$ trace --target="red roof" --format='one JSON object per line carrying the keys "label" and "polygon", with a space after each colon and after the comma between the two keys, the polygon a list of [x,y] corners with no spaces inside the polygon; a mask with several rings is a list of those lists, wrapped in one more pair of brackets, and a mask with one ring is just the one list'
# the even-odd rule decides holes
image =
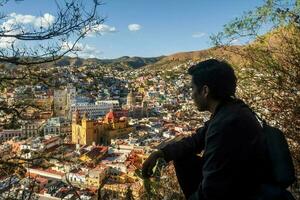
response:
{"label": "red roof", "polygon": [[98,156],[103,154],[101,153],[104,153],[108,151],[108,147],[104,146],[97,146],[95,147],[90,151],[87,153],[86,154],[88,157],[93,158],[97,157]]}

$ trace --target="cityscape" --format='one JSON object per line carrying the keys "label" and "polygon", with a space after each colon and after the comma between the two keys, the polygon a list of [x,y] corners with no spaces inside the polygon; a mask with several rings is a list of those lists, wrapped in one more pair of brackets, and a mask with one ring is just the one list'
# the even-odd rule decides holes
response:
{"label": "cityscape", "polygon": [[[64,0],[58,1],[46,0],[41,3],[33,0],[0,0],[0,200],[144,200],[180,200],[196,194],[201,188],[202,180],[194,184],[198,189],[186,192],[180,181],[175,159],[168,161],[164,148],[173,143],[194,147],[200,140],[186,145],[182,142],[199,135],[204,125],[213,118],[217,107],[224,99],[210,96],[212,86],[204,85],[208,96],[195,98],[200,94],[193,74],[188,72],[191,67],[208,60],[225,65],[231,69],[234,87],[225,99],[239,99],[257,114],[252,119],[262,125],[250,130],[261,130],[265,135],[267,125],[279,131],[285,148],[286,153],[291,171],[291,180],[281,191],[300,199],[300,106],[300,0],[206,1],[191,0],[185,3],[175,1],[107,0]],[[259,158],[254,162],[242,153],[238,165],[250,167],[245,161],[261,166]],[[200,109],[200,98],[211,99],[215,109]],[[207,141],[202,134],[204,140],[199,154],[194,152],[198,159],[205,156]],[[223,72],[219,70],[209,81],[227,80]],[[264,155],[251,143],[251,155]],[[244,150],[242,143],[230,143],[233,139],[227,139],[230,148],[237,144]],[[264,143],[270,155],[276,147]],[[230,126],[246,132],[246,128],[236,126],[235,121]],[[228,168],[234,174],[243,167]],[[270,171],[275,161],[267,159]],[[239,119],[241,124],[252,125]],[[181,164],[188,166],[184,158]],[[243,140],[247,136],[238,134]],[[263,141],[269,136],[262,135]],[[230,153],[241,152],[236,149]]]}
{"label": "cityscape", "polygon": [[[36,197],[43,198],[72,199],[74,195],[74,188],[81,199],[94,199],[100,195],[103,198],[125,198],[129,191],[134,199],[138,199],[145,192],[142,179],[137,175],[146,157],[160,145],[171,141],[175,138],[184,137],[193,133],[202,123],[208,119],[209,115],[200,115],[193,106],[190,88],[190,78],[187,73],[181,74],[192,63],[182,63],[166,71],[159,71],[155,70],[146,72],[141,69],[121,72],[117,70],[112,71],[104,66],[75,67],[79,70],[84,72],[77,75],[72,75],[74,66],[56,67],[60,72],[57,81],[67,85],[59,89],[51,89],[42,84],[31,87],[19,87],[8,90],[1,95],[8,102],[27,97],[21,96],[29,91],[33,102],[40,105],[40,109],[29,107],[24,114],[31,120],[20,120],[20,128],[14,129],[1,129],[0,135],[1,143],[1,153],[7,160],[20,158],[18,162],[24,162],[24,176],[5,177],[1,182],[1,192],[5,193],[22,194],[21,190],[26,190],[30,193],[29,184],[35,183],[31,191]],[[109,76],[104,76],[102,80],[98,79],[86,81],[85,73],[95,72],[104,73],[110,71]],[[76,84],[73,85],[62,78],[67,76]],[[100,89],[90,92],[85,89],[92,86]],[[80,85],[80,89],[73,86]],[[1,119],[3,124],[5,119]]]}

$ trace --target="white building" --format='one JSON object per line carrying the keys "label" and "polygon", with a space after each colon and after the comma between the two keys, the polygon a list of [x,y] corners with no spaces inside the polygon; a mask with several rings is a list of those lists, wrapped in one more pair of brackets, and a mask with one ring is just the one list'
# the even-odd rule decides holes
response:
{"label": "white building", "polygon": [[71,132],[71,122],[68,120],[64,118],[60,117],[54,117],[56,118],[52,118],[48,119],[43,128],[43,131],[45,135],[50,134],[56,134],[54,135],[63,134],[70,134]]}
{"label": "white building", "polygon": [[93,119],[97,119],[98,118],[106,115],[111,109],[115,109],[119,108],[119,102],[116,100],[108,100],[106,101],[98,101],[94,104],[90,103],[80,103],[72,104],[71,107],[71,111],[72,113],[76,111],[78,111],[80,116],[81,116],[85,113],[87,114],[89,118]]}
{"label": "white building", "polygon": [[103,101],[98,101],[94,104],[99,105],[113,105],[113,109],[118,109],[120,107],[119,102],[118,100],[101,100]]}
{"label": "white building", "polygon": [[22,130],[20,129],[16,129],[18,130],[0,130],[0,143],[10,140],[15,137],[21,137],[22,135]]}
{"label": "white building", "polygon": [[25,144],[22,144],[20,147],[21,150],[25,150],[26,149],[32,151],[38,152],[50,149],[51,148],[59,145],[63,143],[63,140],[58,136],[45,136],[44,138],[38,137],[29,142]]}

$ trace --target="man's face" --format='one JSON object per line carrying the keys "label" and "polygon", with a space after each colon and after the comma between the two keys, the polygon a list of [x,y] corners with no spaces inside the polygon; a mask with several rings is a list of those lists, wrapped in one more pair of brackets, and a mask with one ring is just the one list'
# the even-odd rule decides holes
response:
{"label": "man's face", "polygon": [[192,97],[194,101],[194,102],[197,107],[199,111],[207,111],[208,109],[208,98],[207,100],[208,92],[208,88],[205,84],[202,88],[197,88],[197,86],[192,82]]}

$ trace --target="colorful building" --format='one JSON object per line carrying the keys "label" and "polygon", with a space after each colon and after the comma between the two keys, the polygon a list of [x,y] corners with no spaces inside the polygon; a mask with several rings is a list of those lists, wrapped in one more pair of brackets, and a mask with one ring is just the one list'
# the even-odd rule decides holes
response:
{"label": "colorful building", "polygon": [[110,144],[111,139],[123,136],[133,131],[133,127],[129,126],[127,117],[117,117],[114,111],[110,110],[102,120],[92,120],[88,118],[86,113],[81,119],[78,111],[74,112],[72,120],[72,143],[84,145],[100,144],[101,145],[105,144]]}

